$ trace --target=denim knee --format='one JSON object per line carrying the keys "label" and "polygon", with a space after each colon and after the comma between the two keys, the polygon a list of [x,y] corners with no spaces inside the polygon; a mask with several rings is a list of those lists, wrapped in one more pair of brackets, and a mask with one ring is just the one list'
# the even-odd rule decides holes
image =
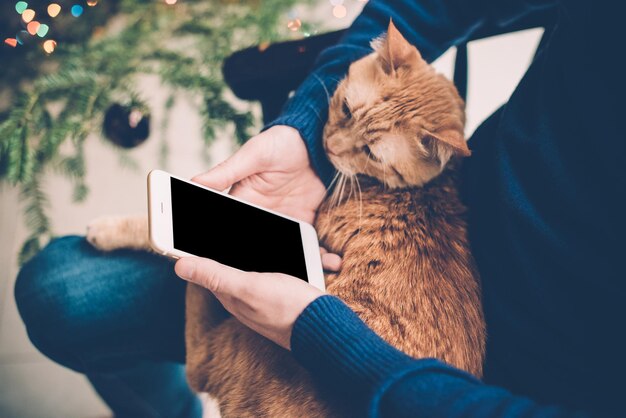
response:
{"label": "denim knee", "polygon": [[93,248],[83,237],[69,236],[54,240],[20,270],[15,287],[15,296],[18,308],[32,342],[40,351],[57,362],[84,373],[131,366],[148,355],[158,360],[164,359],[175,361],[184,359],[184,303],[185,283],[176,278],[171,261],[157,255],[146,252],[127,250],[104,253]]}
{"label": "denim knee", "polygon": [[52,240],[45,248],[22,267],[17,277],[14,291],[16,303],[31,342],[44,354],[56,361],[69,367],[76,367],[68,350],[68,344],[76,335],[78,325],[83,319],[79,318],[80,312],[74,308],[74,302],[72,298],[77,294],[66,290],[73,284],[71,274],[67,274],[69,265],[80,258],[80,248],[84,238],[76,236],[68,236]]}

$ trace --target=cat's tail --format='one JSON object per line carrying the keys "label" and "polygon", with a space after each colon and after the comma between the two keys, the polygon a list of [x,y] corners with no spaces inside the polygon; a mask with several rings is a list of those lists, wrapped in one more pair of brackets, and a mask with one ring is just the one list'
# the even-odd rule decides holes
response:
{"label": "cat's tail", "polygon": [[221,323],[230,316],[211,292],[201,286],[191,283],[187,283],[186,300],[185,336],[186,350],[186,362],[188,378],[190,384],[194,390],[203,391],[206,385],[206,377],[202,372],[198,372],[206,361],[212,337],[212,331]]}

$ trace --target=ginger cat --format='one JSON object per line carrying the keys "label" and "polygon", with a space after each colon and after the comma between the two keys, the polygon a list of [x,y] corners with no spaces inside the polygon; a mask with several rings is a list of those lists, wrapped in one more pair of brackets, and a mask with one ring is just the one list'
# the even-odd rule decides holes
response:
{"label": "ginger cat", "polygon": [[[435,357],[480,377],[485,352],[485,328],[480,299],[479,278],[470,250],[465,219],[466,209],[460,200],[457,186],[459,159],[470,154],[463,137],[464,105],[452,83],[435,72],[390,22],[387,36],[373,41],[374,52],[350,65],[348,76],[341,81],[330,103],[329,118],[324,131],[324,146],[331,161],[339,171],[334,193],[326,199],[319,211],[315,225],[323,247],[344,257],[341,273],[327,276],[327,292],[341,298],[383,339],[413,357]],[[187,291],[186,334],[188,379],[195,390],[208,393],[217,398],[222,417],[318,417],[351,415],[343,401],[320,391],[288,352],[255,333],[228,315],[208,291],[190,284]],[[97,247],[108,250],[119,247],[148,248],[146,218],[109,218],[93,223],[87,237]],[[346,199],[344,191],[348,180],[353,188]]]}

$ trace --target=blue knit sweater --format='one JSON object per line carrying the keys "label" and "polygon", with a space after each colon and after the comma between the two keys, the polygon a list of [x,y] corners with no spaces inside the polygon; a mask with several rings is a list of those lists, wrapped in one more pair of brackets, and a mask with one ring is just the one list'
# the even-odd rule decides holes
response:
{"label": "blue knit sweater", "polygon": [[341,301],[328,295],[311,303],[297,320],[292,335],[293,354],[321,385],[354,401],[355,412],[373,416],[466,417],[540,417],[572,415],[626,416],[622,402],[626,388],[626,345],[624,335],[626,276],[623,265],[626,231],[626,157],[624,40],[621,2],[568,0],[371,0],[338,45],[323,51],[314,70],[271,125],[284,124],[297,128],[306,142],[315,168],[326,183],[334,174],[321,145],[321,134],[327,115],[327,99],[351,62],[370,52],[369,41],[385,31],[390,17],[408,40],[419,48],[426,60],[433,60],[451,46],[469,39],[485,22],[505,25],[531,11],[551,7],[559,9],[556,26],[542,41],[536,57],[510,99],[478,129],[469,142],[474,155],[465,162],[465,197],[470,210],[470,242],[481,274],[488,335],[484,383],[433,359],[412,359],[389,346],[364,325]]}

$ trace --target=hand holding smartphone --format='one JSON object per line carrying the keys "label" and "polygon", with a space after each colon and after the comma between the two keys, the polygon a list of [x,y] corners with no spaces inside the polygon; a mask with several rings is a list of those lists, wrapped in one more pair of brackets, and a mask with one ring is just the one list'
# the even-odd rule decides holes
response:
{"label": "hand holding smartphone", "polygon": [[258,207],[229,195],[180,178],[160,170],[153,170],[148,177],[149,225],[150,241],[155,251],[170,257],[198,256],[208,258],[244,271],[279,272],[297,277],[324,291],[324,281],[317,234],[310,224]]}

